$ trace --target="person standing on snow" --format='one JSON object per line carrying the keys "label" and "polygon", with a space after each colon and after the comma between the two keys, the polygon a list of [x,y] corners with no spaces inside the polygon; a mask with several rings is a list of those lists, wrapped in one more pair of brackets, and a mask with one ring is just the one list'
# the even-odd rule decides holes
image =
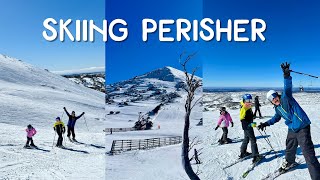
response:
{"label": "person standing on snow", "polygon": [[74,129],[76,121],[80,118],[86,113],[84,112],[79,116],[75,116],[75,111],[72,111],[72,114],[70,115],[65,107],[63,108],[66,113],[67,114],[69,118],[67,126],[68,127],[67,132],[67,136],[71,141],[70,137],[71,133],[73,138],[71,139],[74,141],[76,141],[75,137],[75,133]]}
{"label": "person standing on snow", "polygon": [[302,152],[307,164],[310,175],[313,180],[320,180],[320,165],[316,156],[315,155],[314,146],[311,137],[310,126],[311,122],[307,115],[294,98],[292,94],[292,78],[290,75],[290,64],[286,63],[280,64],[284,74],[284,90],[281,96],[276,92],[274,90],[270,90],[267,94],[267,98],[274,106],[275,110],[275,114],[272,119],[260,124],[257,128],[263,130],[268,126],[272,125],[277,122],[282,118],[285,119],[285,123],[288,127],[288,133],[286,141],[286,149],[285,160],[279,170],[284,171],[288,170],[291,166],[295,164],[296,153],[298,145],[300,145]]}
{"label": "person standing on snow", "polygon": [[260,159],[261,157],[259,154],[257,145],[256,140],[256,139],[252,125],[253,121],[252,102],[252,97],[250,94],[246,94],[242,96],[242,101],[240,102],[241,106],[240,113],[240,118],[242,126],[242,128],[244,132],[244,138],[240,149],[241,153],[239,157],[242,158],[252,154],[247,152],[247,146],[250,140],[251,144],[251,149],[253,157],[253,163],[254,163]]}
{"label": "person standing on snow", "polygon": [[222,128],[223,132],[223,134],[220,140],[219,141],[220,144],[226,144],[230,143],[228,141],[227,134],[228,136],[228,128],[230,123],[231,123],[231,127],[233,127],[233,125],[234,125],[231,117],[229,113],[227,112],[225,107],[221,107],[220,110],[220,117],[219,117],[217,125],[215,129],[216,130],[220,127]]}
{"label": "person standing on snow", "polygon": [[256,118],[256,115],[257,111],[258,111],[260,119],[261,117],[262,119],[261,111],[260,110],[261,104],[259,102],[259,96],[256,96],[254,102],[255,110],[254,114],[254,118]]}
{"label": "person standing on snow", "polygon": [[56,132],[58,135],[58,140],[56,146],[59,147],[63,147],[62,142],[63,142],[63,138],[62,134],[66,133],[65,132],[65,128],[64,124],[60,119],[60,117],[58,117],[57,116],[56,121],[53,127]]}
{"label": "person standing on snow", "polygon": [[[29,124],[27,127],[26,131],[27,133],[27,141],[25,146],[23,147],[28,148],[35,147],[35,148],[38,146],[35,146],[32,138],[37,132],[35,128],[31,127],[33,126]],[[29,142],[31,142],[30,144],[29,146]]]}

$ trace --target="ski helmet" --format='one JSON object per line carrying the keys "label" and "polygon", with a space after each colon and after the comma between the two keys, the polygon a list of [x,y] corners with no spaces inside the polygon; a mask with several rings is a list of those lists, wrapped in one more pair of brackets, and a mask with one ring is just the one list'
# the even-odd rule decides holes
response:
{"label": "ski helmet", "polygon": [[243,102],[252,102],[252,98],[251,94],[245,94],[242,96]]}
{"label": "ski helmet", "polygon": [[29,129],[33,128],[32,127],[32,125],[30,124],[26,127]]}
{"label": "ski helmet", "polygon": [[60,117],[58,117],[55,119],[60,121]]}
{"label": "ski helmet", "polygon": [[270,90],[267,94],[267,98],[271,103],[273,99],[278,96],[278,93],[276,91],[272,90]]}

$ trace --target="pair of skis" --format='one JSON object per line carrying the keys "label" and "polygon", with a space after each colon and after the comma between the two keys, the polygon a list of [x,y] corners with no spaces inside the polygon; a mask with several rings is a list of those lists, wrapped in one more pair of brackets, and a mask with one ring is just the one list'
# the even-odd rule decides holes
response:
{"label": "pair of skis", "polygon": [[[262,180],[272,180],[278,177],[283,174],[284,174],[293,170],[299,165],[303,163],[302,160],[301,162],[295,163],[290,166],[289,169],[285,170],[286,171],[281,171],[278,169],[273,172],[270,173],[265,176]],[[270,150],[263,154],[259,159],[259,160],[250,165],[250,167],[242,174],[241,178],[246,178],[251,171],[253,171],[256,166],[259,165],[262,160],[268,155],[272,152],[274,151],[272,150]],[[223,170],[224,170],[234,165],[250,158],[254,156],[252,154],[243,158],[239,159],[236,161],[224,167]],[[277,153],[276,151],[275,153]]]}
{"label": "pair of skis", "polygon": [[290,166],[289,169],[285,170],[286,171],[281,171],[278,169],[273,172],[270,173],[261,180],[273,180],[278,177],[281,176],[281,175],[294,170],[295,168],[296,170],[296,167],[303,163],[302,160],[301,162],[295,163]]}

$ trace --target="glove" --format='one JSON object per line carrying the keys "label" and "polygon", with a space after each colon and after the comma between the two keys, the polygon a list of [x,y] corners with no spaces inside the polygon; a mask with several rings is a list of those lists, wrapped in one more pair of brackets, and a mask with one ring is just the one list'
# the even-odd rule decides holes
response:
{"label": "glove", "polygon": [[217,130],[219,127],[220,126],[216,126],[215,130]]}
{"label": "glove", "polygon": [[290,75],[290,63],[284,62],[286,63],[282,63],[281,66],[282,69],[284,74],[284,77],[289,77]]}
{"label": "glove", "polygon": [[264,131],[267,125],[268,127],[268,124],[266,123],[260,123],[260,125],[258,125],[258,130],[260,130]]}
{"label": "glove", "polygon": [[234,125],[233,121],[232,123],[231,121],[231,127],[235,126]]}
{"label": "glove", "polygon": [[63,107],[64,111],[66,108],[67,107]]}

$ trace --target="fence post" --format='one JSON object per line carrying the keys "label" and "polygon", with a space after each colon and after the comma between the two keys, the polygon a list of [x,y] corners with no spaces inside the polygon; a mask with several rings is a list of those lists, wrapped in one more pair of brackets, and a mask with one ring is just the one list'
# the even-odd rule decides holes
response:
{"label": "fence post", "polygon": [[141,140],[139,140],[139,151],[140,149],[140,144]]}
{"label": "fence post", "polygon": [[117,141],[113,140],[111,150],[111,154],[112,156],[115,152],[115,148],[114,150],[115,146],[115,142]]}
{"label": "fence post", "polygon": [[160,147],[160,138],[158,138],[158,142],[159,146],[157,147]]}
{"label": "fence post", "polygon": [[122,142],[121,149],[123,152],[123,140],[121,140]]}

